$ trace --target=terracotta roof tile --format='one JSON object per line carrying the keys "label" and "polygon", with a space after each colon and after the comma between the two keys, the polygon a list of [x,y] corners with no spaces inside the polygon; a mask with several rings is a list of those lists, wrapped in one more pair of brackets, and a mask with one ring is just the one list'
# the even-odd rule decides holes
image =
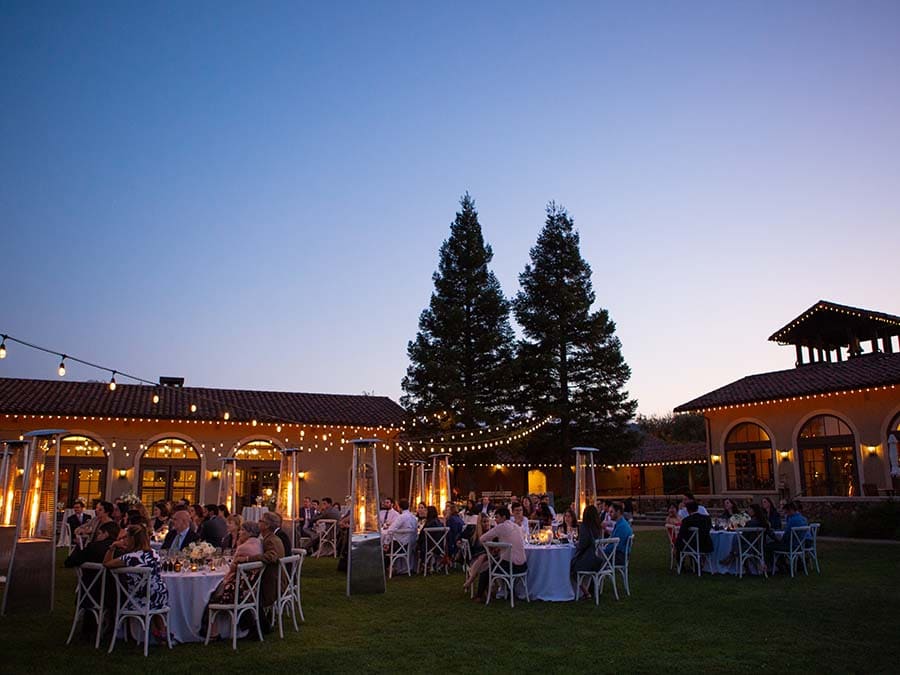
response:
{"label": "terracotta roof tile", "polygon": [[[404,409],[387,397],[371,396],[282,392],[184,387],[155,387],[147,385],[119,384],[115,391],[110,391],[107,383],[0,378],[0,413],[150,418],[156,419],[222,420],[226,411],[231,421],[249,421],[345,425],[380,426],[399,425],[405,417]],[[153,404],[153,393],[161,395],[159,403]],[[195,414],[189,410],[192,404],[198,405]]]}
{"label": "terracotta roof tile", "polygon": [[645,464],[668,463],[687,461],[705,460],[707,455],[705,442],[671,443],[653,435],[646,434],[639,445],[631,453],[630,459],[620,463],[625,464]]}
{"label": "terracotta roof tile", "polygon": [[832,363],[822,362],[802,365],[791,369],[747,376],[743,378],[676,407],[674,412],[685,412],[730,405],[762,402],[799,396],[847,391],[857,389],[900,384],[900,354],[870,353],[841,362]]}

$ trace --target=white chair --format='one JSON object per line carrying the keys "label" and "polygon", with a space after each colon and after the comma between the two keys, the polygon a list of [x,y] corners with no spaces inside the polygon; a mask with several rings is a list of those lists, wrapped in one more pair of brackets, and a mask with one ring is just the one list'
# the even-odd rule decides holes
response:
{"label": "white chair", "polygon": [[[489,604],[495,582],[503,584],[508,592],[510,599],[511,607],[514,607],[516,581],[522,580],[525,589],[526,601],[530,602],[527,581],[527,572],[514,573],[511,557],[512,544],[499,542],[485,542],[485,549],[487,554],[489,578],[486,603]],[[508,556],[507,560],[502,560],[504,550]]]}
{"label": "white chair", "polygon": [[299,603],[299,577],[304,554],[295,554],[281,558],[279,561],[278,592],[276,601],[273,607],[272,621],[278,620],[279,634],[283,640],[283,617],[286,611],[289,610],[295,627],[295,631],[298,631],[297,614]]}
{"label": "white chair", "polygon": [[322,519],[315,522],[319,533],[319,544],[316,553],[316,558],[321,558],[326,546],[330,547],[331,555],[338,558],[337,541],[337,525],[338,521],[333,519]]}
{"label": "white chair", "polygon": [[675,544],[678,535],[679,527],[678,525],[670,524],[666,524],[666,532],[669,544],[670,562],[670,570],[674,569],[676,563],[677,551]]}
{"label": "white chair", "polygon": [[392,533],[388,553],[388,578],[392,578],[395,563],[401,561],[405,563],[407,575],[411,576],[413,567],[412,560],[412,549],[411,542],[415,541],[415,531],[411,529],[398,529]]}
{"label": "white chair", "polygon": [[805,543],[810,534],[810,526],[803,526],[790,529],[790,538],[787,550],[777,550],[773,553],[776,564],[780,556],[788,559],[791,577],[795,577],[795,572],[798,559],[803,565],[804,573],[808,574],[806,562],[806,554]]}
{"label": "white chair", "polygon": [[231,623],[232,647],[236,650],[240,617],[246,612],[251,612],[255,619],[259,640],[264,641],[260,623],[259,610],[259,594],[262,580],[264,563],[260,562],[251,562],[238,564],[233,603],[209,603],[208,608],[208,622],[206,639],[204,644],[208,646],[216,614],[220,612],[228,613]]}
{"label": "white chair", "polygon": [[462,537],[457,544],[457,549],[463,572],[468,574],[469,568],[471,561],[471,548],[468,540]]}
{"label": "white chair", "polygon": [[810,537],[805,540],[804,544],[805,556],[811,559],[811,563],[815,564],[816,571],[820,575],[820,569],[817,554],[817,542],[818,532],[820,527],[820,523],[812,523],[809,525],[810,531]]}
{"label": "white chair", "polygon": [[[607,578],[611,579],[616,600],[619,599],[616,583],[615,568],[615,553],[620,541],[618,537],[599,539],[594,542],[595,550],[595,555],[600,564],[599,569],[591,571],[579,571],[576,576],[576,582],[579,590],[582,586],[582,581],[587,581],[589,587],[593,582],[594,590],[595,604],[599,606],[599,596],[602,592],[603,584]],[[607,553],[606,548],[612,544],[612,550]]]}
{"label": "white chair", "polygon": [[[76,608],[69,636],[65,644],[70,644],[74,635],[79,619],[83,619],[84,615],[90,613],[95,617],[97,625],[95,644],[95,649],[99,647],[101,637],[105,606],[106,568],[103,564],[87,562],[76,568],[77,586],[76,591]],[[85,572],[92,572],[89,582],[85,581]]]}
{"label": "white chair", "polygon": [[742,579],[745,564],[750,561],[756,561],[758,567],[767,579],[763,544],[765,530],[762,528],[746,527],[738,530],[738,538],[737,542],[738,546],[738,576]]}
{"label": "white chair", "polygon": [[300,556],[300,560],[297,564],[295,591],[295,599],[301,622],[305,622],[305,619],[302,608],[302,603],[301,580],[303,563],[307,554],[306,550],[303,548],[292,549],[292,554]]}
{"label": "white chair", "polygon": [[694,561],[698,577],[702,575],[702,559],[708,555],[700,551],[699,544],[699,529],[695,527],[690,527],[688,536],[684,540],[684,545],[679,555],[677,571],[680,576],[685,558],[688,558]]}
{"label": "white chair", "polygon": [[439,568],[444,568],[445,574],[449,574],[449,567],[445,562],[447,555],[447,539],[450,528],[444,527],[433,527],[429,528],[423,528],[425,535],[423,563],[423,575],[427,576],[430,567],[435,574]]}
{"label": "white chair", "polygon": [[633,534],[628,537],[625,545],[624,556],[624,563],[620,564],[614,559],[614,570],[618,572],[622,577],[625,590],[627,595],[630,596],[629,572],[630,554],[633,544],[635,535]]}
{"label": "white chair", "polygon": [[[122,567],[111,570],[115,581],[117,601],[115,618],[113,626],[112,637],[108,653],[112,652],[115,644],[119,627],[124,623],[125,637],[127,641],[128,623],[129,619],[137,621],[140,625],[143,633],[144,657],[148,655],[149,638],[152,618],[157,615],[164,619],[168,647],[172,648],[171,636],[168,626],[168,606],[156,609],[151,609],[150,601],[151,589],[150,579],[152,570],[148,567],[139,566],[137,567]],[[130,584],[126,577],[132,577]]]}

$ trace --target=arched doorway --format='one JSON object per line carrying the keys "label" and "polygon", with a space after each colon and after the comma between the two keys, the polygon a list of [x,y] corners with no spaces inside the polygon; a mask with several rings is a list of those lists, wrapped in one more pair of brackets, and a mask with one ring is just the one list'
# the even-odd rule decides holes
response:
{"label": "arched doorway", "polygon": [[106,498],[108,455],[102,444],[89,436],[73,434],[63,437],[60,442],[60,453],[59,464],[60,468],[58,498],[67,507],[71,507],[76,498],[83,500],[89,509],[94,501]]}
{"label": "arched doorway", "polygon": [[139,497],[144,504],[149,505],[162,500],[178,500],[186,497],[193,504],[198,502],[201,464],[199,454],[189,442],[176,438],[164,438],[152,443],[140,458],[139,471]]}
{"label": "arched doorway", "polygon": [[744,422],[736,425],[728,434],[724,446],[728,490],[750,490],[754,491],[774,489],[774,454],[771,440],[768,434],[760,425],[750,422]]}
{"label": "arched doorway", "polygon": [[237,448],[234,455],[237,461],[237,505],[246,506],[254,504],[257,497],[262,497],[265,502],[269,502],[278,492],[279,477],[281,454],[278,447],[272,442],[262,439],[256,439],[245,443]]}
{"label": "arched doorway", "polygon": [[856,441],[854,434],[847,424],[833,415],[817,415],[806,422],[799,432],[797,444],[801,469],[801,480],[804,494],[810,496],[855,496],[859,494],[859,488],[857,484]]}

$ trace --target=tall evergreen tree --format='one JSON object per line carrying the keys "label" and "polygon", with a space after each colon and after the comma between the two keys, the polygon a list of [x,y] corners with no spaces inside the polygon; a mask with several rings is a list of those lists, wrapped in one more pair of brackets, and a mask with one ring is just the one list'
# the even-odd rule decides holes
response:
{"label": "tall evergreen tree", "polygon": [[580,241],[572,219],[564,208],[552,202],[548,205],[545,225],[530,253],[531,261],[519,278],[521,288],[513,302],[515,316],[526,337],[519,343],[519,357],[522,376],[522,407],[542,416],[552,415],[561,421],[555,439],[535,439],[545,449],[549,440],[562,454],[576,444],[588,444],[614,450],[629,443],[627,424],[636,410],[637,402],[630,399],[624,386],[630,376],[630,370],[621,353],[621,342],[615,334],[615,326],[606,309],[592,310],[595,298],[591,280],[591,268],[580,254]]}
{"label": "tall evergreen tree", "polygon": [[481,423],[494,423],[505,418],[509,409],[510,370],[514,351],[514,337],[509,321],[510,304],[503,294],[498,280],[488,267],[493,256],[491,247],[484,242],[474,200],[467,192],[460,201],[461,208],[451,226],[450,237],[441,245],[438,271],[433,274],[434,288],[429,307],[420,315],[417,337],[408,344],[409,367],[401,385],[406,393],[400,401],[410,411],[420,415],[445,410],[454,422],[461,422],[468,427]]}

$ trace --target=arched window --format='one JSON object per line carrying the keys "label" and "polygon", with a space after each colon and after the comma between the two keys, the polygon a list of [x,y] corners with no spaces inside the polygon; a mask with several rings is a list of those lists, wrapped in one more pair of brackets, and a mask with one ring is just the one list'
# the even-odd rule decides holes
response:
{"label": "arched window", "polygon": [[810,419],[800,430],[797,443],[801,465],[803,493],[810,496],[823,496],[834,495],[853,496],[859,493],[856,483],[856,440],[849,426],[837,417],[830,415],[819,415]]}
{"label": "arched window", "polygon": [[147,448],[140,461],[140,498],[144,504],[150,504],[162,500],[178,500],[186,497],[192,504],[197,502],[199,494],[200,456],[194,447],[188,442],[175,438],[166,438],[155,442]]}
{"label": "arched window", "polygon": [[728,490],[770,490],[774,488],[773,451],[771,440],[765,430],[757,424],[745,422],[734,427],[727,436],[724,449],[725,453]]}
{"label": "arched window", "polygon": [[237,498],[236,503],[243,506],[252,505],[259,496],[265,502],[269,502],[273,495],[278,495],[279,477],[281,454],[277,446],[268,440],[254,440],[246,443],[235,451],[234,456],[237,460]]}

